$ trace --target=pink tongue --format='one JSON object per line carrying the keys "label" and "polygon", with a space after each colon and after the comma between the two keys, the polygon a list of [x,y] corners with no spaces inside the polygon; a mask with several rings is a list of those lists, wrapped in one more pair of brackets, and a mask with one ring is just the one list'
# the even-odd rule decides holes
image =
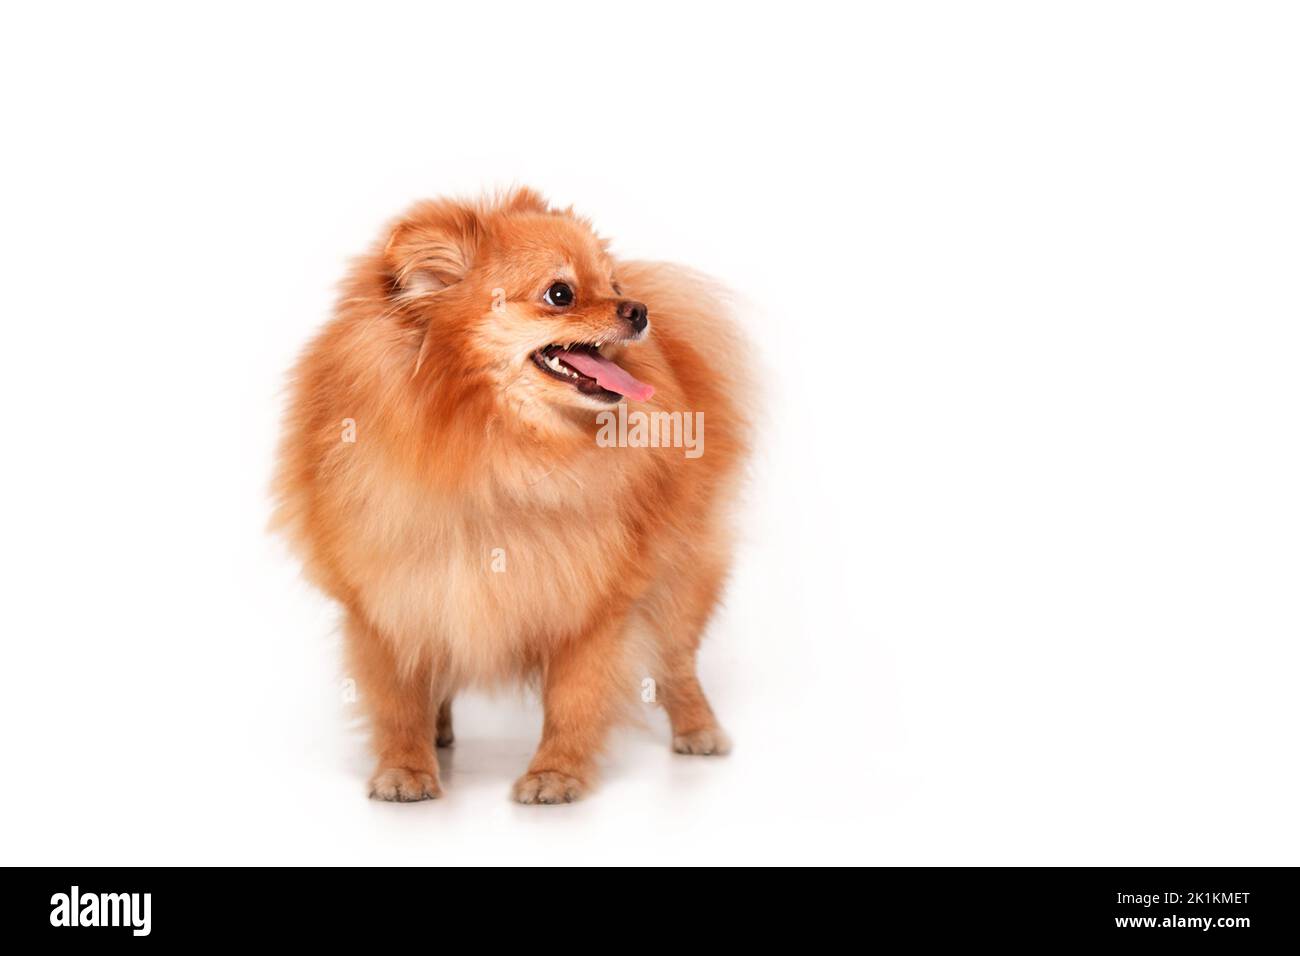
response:
{"label": "pink tongue", "polygon": [[599,385],[606,389],[629,397],[638,401],[646,401],[654,394],[654,387],[639,381],[618,365],[603,356],[586,352],[568,351],[562,350],[556,353],[558,358],[581,373],[596,380]]}

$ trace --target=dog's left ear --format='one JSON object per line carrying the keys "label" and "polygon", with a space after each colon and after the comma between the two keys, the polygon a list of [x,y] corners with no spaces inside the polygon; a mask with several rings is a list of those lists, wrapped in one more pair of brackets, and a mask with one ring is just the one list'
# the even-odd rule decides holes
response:
{"label": "dog's left ear", "polygon": [[382,252],[397,294],[430,294],[439,292],[464,278],[474,262],[484,228],[479,213],[474,207],[453,201],[440,200],[418,203],[393,228]]}

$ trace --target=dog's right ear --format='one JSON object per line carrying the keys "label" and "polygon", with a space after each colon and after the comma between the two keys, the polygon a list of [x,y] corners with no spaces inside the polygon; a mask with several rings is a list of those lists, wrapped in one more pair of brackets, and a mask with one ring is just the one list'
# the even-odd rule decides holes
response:
{"label": "dog's right ear", "polygon": [[482,234],[482,223],[477,209],[459,202],[441,200],[418,203],[393,228],[382,253],[396,294],[416,296],[437,293],[461,280],[472,267]]}

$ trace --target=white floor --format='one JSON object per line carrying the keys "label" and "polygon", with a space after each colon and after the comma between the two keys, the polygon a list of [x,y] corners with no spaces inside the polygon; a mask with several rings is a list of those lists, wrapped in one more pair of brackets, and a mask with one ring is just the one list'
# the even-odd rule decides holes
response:
{"label": "white floor", "polygon": [[[672,755],[662,714],[648,709],[645,726],[621,732],[611,747],[602,785],[585,801],[566,807],[522,807],[508,800],[509,785],[525,766],[541,725],[537,705],[524,697],[470,698],[458,703],[456,748],[443,754],[444,799],[413,805],[381,804],[364,797],[370,762],[363,733],[337,682],[331,610],[298,584],[288,563],[253,586],[266,604],[238,606],[242,632],[219,612],[197,638],[228,643],[205,654],[165,653],[166,641],[150,640],[152,660],[107,643],[72,675],[78,692],[73,702],[24,690],[33,705],[26,722],[11,723],[8,745],[22,751],[4,794],[5,863],[60,864],[421,863],[658,863],[731,862],[1209,864],[1286,862],[1295,859],[1296,770],[1281,744],[1291,703],[1284,675],[1257,675],[1261,695],[1228,714],[1195,683],[1174,695],[1175,679],[1206,679],[1209,670],[1175,662],[1171,682],[1147,690],[1183,713],[1116,698],[1113,680],[1094,697],[1048,679],[1018,696],[975,657],[999,653],[987,648],[961,661],[932,656],[923,641],[908,651],[860,632],[808,630],[783,615],[790,578],[751,548],[730,604],[705,649],[703,677],[737,745],[723,759]],[[1241,679],[1229,664],[1218,669],[1223,680]],[[272,624],[258,632],[249,622],[263,614]],[[164,668],[189,681],[167,682]]]}

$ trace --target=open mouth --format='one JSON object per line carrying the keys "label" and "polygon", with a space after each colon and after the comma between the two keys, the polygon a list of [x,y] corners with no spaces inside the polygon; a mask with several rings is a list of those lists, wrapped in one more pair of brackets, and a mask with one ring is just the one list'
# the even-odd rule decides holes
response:
{"label": "open mouth", "polygon": [[648,400],[654,393],[654,387],[641,382],[616,363],[600,353],[600,345],[588,343],[579,343],[568,345],[552,344],[531,353],[531,359],[543,372],[560,381],[568,383],[581,393],[606,402],[616,402],[624,396],[640,401]]}

